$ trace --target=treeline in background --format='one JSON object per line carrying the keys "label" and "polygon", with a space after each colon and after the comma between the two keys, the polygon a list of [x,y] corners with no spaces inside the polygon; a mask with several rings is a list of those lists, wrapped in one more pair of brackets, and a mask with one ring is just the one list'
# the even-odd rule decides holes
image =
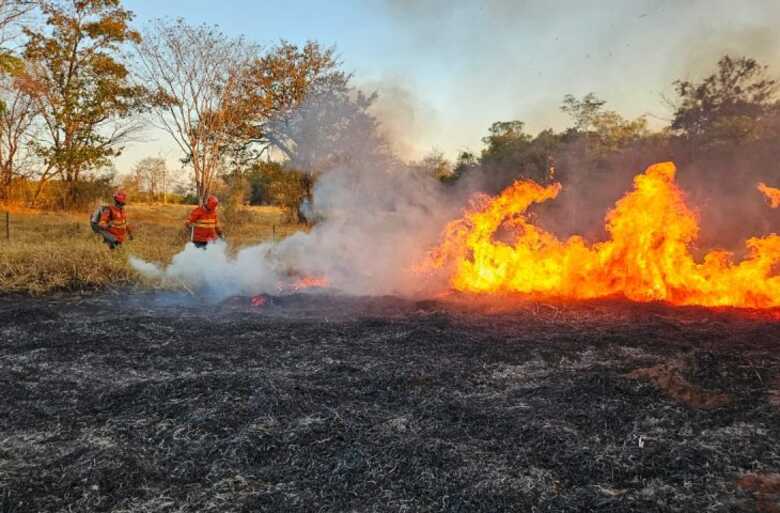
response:
{"label": "treeline in background", "polygon": [[[273,205],[285,208],[292,218],[305,222],[305,206],[320,175],[335,167],[382,163],[442,182],[440,186],[462,191],[468,184],[490,193],[521,177],[543,182],[561,181],[571,193],[569,210],[558,212],[560,225],[571,229],[604,214],[597,209],[587,209],[597,188],[606,200],[629,185],[632,174],[658,160],[674,160],[686,173],[694,192],[703,181],[717,184],[706,193],[711,200],[754,181],[777,177],[780,123],[777,85],[766,66],[749,57],[725,56],[712,65],[711,74],[692,81],[670,79],[675,93],[667,101],[671,118],[665,127],[650,129],[646,118],[627,119],[594,94],[564,97],[560,108],[571,117],[569,128],[529,133],[521,120],[499,121],[488,128],[480,152],[464,151],[453,161],[434,151],[418,162],[399,162],[370,108],[378,96],[358,90],[333,50],[313,41],[300,46],[284,41],[264,49],[247,38],[228,36],[212,25],[192,25],[183,20],[156,20],[140,30],[133,25],[133,15],[117,0],[69,0],[49,1],[0,0],[0,69],[0,202],[45,209],[87,209],[119,184],[137,201],[195,203],[212,191],[229,205]],[[118,176],[113,160],[152,126],[165,132],[178,149],[181,166],[170,170],[163,158],[151,157],[141,159],[129,173]]]}

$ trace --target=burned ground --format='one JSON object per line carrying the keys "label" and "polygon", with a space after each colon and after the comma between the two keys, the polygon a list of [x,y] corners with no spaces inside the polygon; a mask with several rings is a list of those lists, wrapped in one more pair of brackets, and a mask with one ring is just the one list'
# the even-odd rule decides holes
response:
{"label": "burned ground", "polygon": [[102,296],[49,298],[3,297],[0,306],[0,512],[77,511],[162,512],[185,511],[354,512],[483,511],[778,511],[775,479],[780,471],[780,323],[746,312],[718,312],[606,301],[578,304],[469,305],[465,303],[300,295],[268,299],[260,309],[241,297],[215,306],[173,296]]}

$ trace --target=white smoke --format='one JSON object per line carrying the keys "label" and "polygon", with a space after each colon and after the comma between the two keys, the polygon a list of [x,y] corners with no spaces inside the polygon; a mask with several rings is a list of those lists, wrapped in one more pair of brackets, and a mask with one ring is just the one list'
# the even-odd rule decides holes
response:
{"label": "white smoke", "polygon": [[205,251],[189,244],[164,268],[135,259],[130,264],[145,276],[183,285],[193,290],[206,291],[213,297],[279,292],[290,289],[302,277],[325,278],[328,288],[351,294],[368,295],[384,294],[413,295],[423,293],[428,286],[412,269],[436,242],[445,223],[458,215],[466,195],[430,176],[404,164],[389,152],[390,145],[381,136],[381,128],[373,117],[356,105],[353,98],[327,94],[309,101],[284,125],[296,127],[300,136],[296,138],[299,161],[291,164],[302,169],[320,169],[312,194],[312,200],[304,206],[317,222],[309,232],[301,231],[279,242],[269,242],[242,249],[232,256],[222,241],[209,245]]}
{"label": "white smoke", "polygon": [[428,286],[412,268],[436,241],[445,222],[457,214],[458,206],[452,204],[455,194],[445,194],[444,186],[432,177],[421,176],[396,163],[358,170],[346,167],[329,171],[319,178],[313,191],[312,212],[321,220],[308,232],[301,231],[279,242],[268,242],[242,249],[231,257],[223,240],[212,243],[204,251],[189,243],[165,268],[136,258],[130,258],[130,265],[144,276],[205,293],[216,299],[237,295],[271,294],[293,289],[297,280],[303,277],[326,278],[328,288],[350,294],[367,295],[387,294],[412,295],[423,293]]}
{"label": "white smoke", "polygon": [[148,278],[159,279],[168,284],[182,285],[191,290],[214,293],[216,298],[223,298],[231,295],[256,292],[271,292],[273,287],[280,284],[273,279],[277,272],[272,268],[271,261],[264,258],[270,248],[270,244],[263,244],[242,250],[234,257],[229,256],[226,242],[219,240],[202,249],[195,247],[192,243],[188,243],[183,250],[175,256],[166,268],[131,257],[129,261],[133,268]]}
{"label": "white smoke", "polygon": [[161,278],[164,274],[160,267],[152,263],[147,262],[131,255],[128,260],[132,268],[149,278]]}

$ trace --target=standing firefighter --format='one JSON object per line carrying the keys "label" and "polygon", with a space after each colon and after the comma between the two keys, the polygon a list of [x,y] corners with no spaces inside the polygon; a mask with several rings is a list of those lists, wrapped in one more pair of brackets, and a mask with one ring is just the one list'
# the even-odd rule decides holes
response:
{"label": "standing firefighter", "polygon": [[122,245],[128,237],[132,241],[132,234],[129,226],[127,223],[127,217],[124,208],[127,198],[127,194],[122,191],[116,191],[113,195],[114,205],[105,205],[98,208],[93,214],[91,218],[91,225],[94,232],[102,236],[104,241],[110,249],[114,249]]}
{"label": "standing firefighter", "polygon": [[214,195],[210,195],[203,206],[196,207],[190,214],[186,222],[187,228],[191,230],[191,240],[196,247],[205,249],[209,243],[214,241],[218,238],[222,238],[222,232],[218,223],[217,212],[218,200]]}

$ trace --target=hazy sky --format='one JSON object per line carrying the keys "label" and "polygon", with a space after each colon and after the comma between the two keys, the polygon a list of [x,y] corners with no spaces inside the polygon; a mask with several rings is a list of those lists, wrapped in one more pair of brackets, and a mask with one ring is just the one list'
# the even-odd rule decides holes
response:
{"label": "hazy sky", "polygon": [[[567,92],[579,96],[593,92],[629,118],[647,113],[651,122],[662,123],[670,114],[661,96],[673,93],[671,83],[678,78],[697,78],[712,69],[723,53],[754,56],[780,73],[780,0],[484,0],[368,0],[362,1],[264,0],[125,0],[125,5],[136,13],[138,26],[155,17],[182,17],[192,23],[215,23],[230,35],[242,34],[263,45],[272,45],[281,38],[300,43],[310,38],[336,47],[345,69],[354,72],[355,84],[381,94],[377,112],[405,157],[417,157],[435,147],[451,157],[461,149],[477,150],[492,121],[517,119],[526,121],[531,130],[566,127],[567,119],[557,108]],[[149,132],[147,142],[132,144],[116,164],[121,173],[142,157],[162,155],[173,163],[180,154],[162,134]]]}

